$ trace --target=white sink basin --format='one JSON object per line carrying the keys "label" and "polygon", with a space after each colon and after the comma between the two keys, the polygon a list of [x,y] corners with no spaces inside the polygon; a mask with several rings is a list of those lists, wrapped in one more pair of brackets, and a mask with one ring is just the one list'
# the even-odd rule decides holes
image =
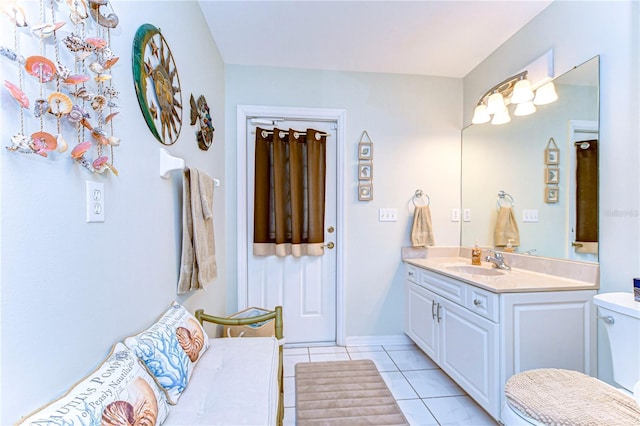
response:
{"label": "white sink basin", "polygon": [[491,269],[483,267],[478,266],[466,265],[451,265],[446,267],[446,269],[455,272],[477,275],[490,276],[497,276],[504,275],[503,271],[496,269]]}

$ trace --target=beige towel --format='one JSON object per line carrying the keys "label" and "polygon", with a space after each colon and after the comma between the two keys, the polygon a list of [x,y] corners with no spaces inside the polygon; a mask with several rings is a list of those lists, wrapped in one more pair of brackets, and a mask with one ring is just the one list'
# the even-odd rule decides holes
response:
{"label": "beige towel", "polygon": [[196,169],[184,170],[183,181],[183,231],[180,275],[177,293],[182,294],[195,290],[202,289],[217,277],[217,266],[215,254],[215,245],[213,223],[213,202],[214,182],[210,177]]}
{"label": "beige towel", "polygon": [[414,247],[425,247],[434,245],[434,238],[430,210],[429,206],[416,206],[414,213],[414,219],[411,234],[411,242]]}
{"label": "beige towel", "polygon": [[500,206],[498,213],[494,233],[494,246],[499,247],[507,246],[510,239],[512,247],[516,247],[520,245],[518,227],[512,207],[504,207]]}

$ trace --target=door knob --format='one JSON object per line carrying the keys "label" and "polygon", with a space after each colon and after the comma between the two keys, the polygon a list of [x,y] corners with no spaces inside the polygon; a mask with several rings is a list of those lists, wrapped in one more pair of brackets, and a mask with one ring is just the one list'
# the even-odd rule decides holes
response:
{"label": "door knob", "polygon": [[333,249],[335,246],[336,245],[332,242],[328,242],[330,243],[323,245],[323,247],[325,247],[329,249]]}

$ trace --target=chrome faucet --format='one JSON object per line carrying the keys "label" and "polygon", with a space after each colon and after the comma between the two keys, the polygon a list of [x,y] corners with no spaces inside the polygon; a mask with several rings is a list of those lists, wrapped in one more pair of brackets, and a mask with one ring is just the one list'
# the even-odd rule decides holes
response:
{"label": "chrome faucet", "polygon": [[485,260],[492,263],[499,269],[506,270],[510,270],[511,268],[510,266],[506,264],[503,256],[502,253],[492,250],[489,249],[488,251],[494,254],[494,256],[487,255]]}

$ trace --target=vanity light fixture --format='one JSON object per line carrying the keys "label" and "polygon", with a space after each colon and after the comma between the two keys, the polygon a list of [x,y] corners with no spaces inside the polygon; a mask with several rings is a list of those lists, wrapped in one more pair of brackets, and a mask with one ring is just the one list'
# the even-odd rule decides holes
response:
{"label": "vanity light fixture", "polygon": [[507,123],[511,120],[508,105],[515,104],[514,116],[525,116],[536,112],[536,105],[543,105],[555,101],[558,97],[553,82],[550,81],[541,86],[534,92],[531,82],[527,78],[529,73],[526,70],[506,79],[489,90],[481,97],[474,111],[472,122],[474,124],[482,124],[490,121],[495,125]]}

